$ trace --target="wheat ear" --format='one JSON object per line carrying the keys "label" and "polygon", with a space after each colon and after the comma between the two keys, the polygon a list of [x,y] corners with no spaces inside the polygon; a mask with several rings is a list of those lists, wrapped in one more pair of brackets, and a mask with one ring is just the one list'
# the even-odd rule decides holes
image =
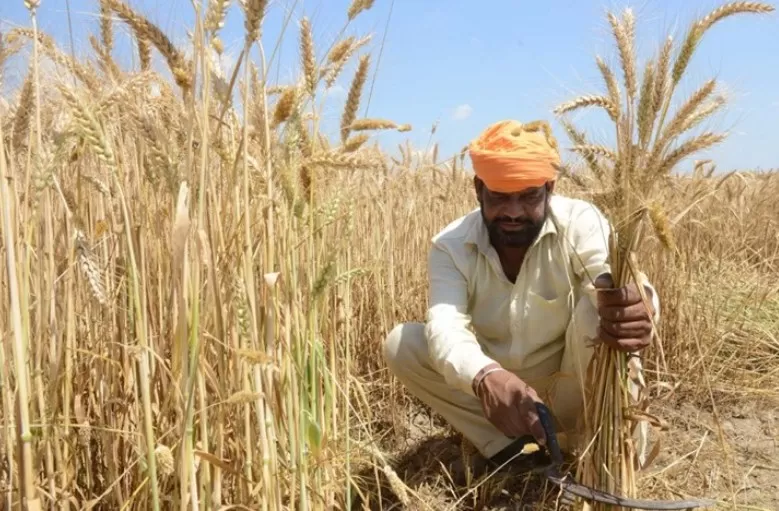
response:
{"label": "wheat ear", "polygon": [[347,11],[347,16],[350,21],[356,18],[360,13],[369,10],[372,6],[375,0],[353,0],[350,6]]}
{"label": "wheat ear", "polygon": [[617,111],[617,117],[619,117],[619,107],[621,104],[621,96],[619,86],[613,71],[600,56],[596,57],[596,62],[606,85],[609,94],[609,98],[611,102],[615,107]]}
{"label": "wheat ear", "polygon": [[349,90],[340,126],[342,143],[346,141],[349,135],[351,125],[355,120],[359,106],[361,93],[367,77],[370,60],[370,55],[366,54],[361,57]]}
{"label": "wheat ear", "polygon": [[608,13],[608,20],[612,28],[613,34],[616,40],[620,57],[620,61],[624,75],[625,85],[628,98],[632,101],[636,94],[637,84],[635,65],[634,32],[635,19],[631,9],[626,9],[621,23],[614,14]]}
{"label": "wheat ear", "polygon": [[250,44],[259,39],[261,23],[267,6],[267,0],[240,0],[245,13],[245,27],[247,44]]}
{"label": "wheat ear", "polygon": [[312,96],[314,96],[317,84],[316,67],[312,30],[310,22],[306,17],[301,21],[300,36],[300,47],[301,57],[307,91]]}
{"label": "wheat ear", "polygon": [[104,0],[109,7],[124,21],[130,26],[135,33],[137,38],[147,40],[161,53],[166,60],[176,82],[182,89],[187,90],[192,87],[192,77],[190,71],[190,65],[186,60],[182,52],[178,50],[162,30],[120,0]]}
{"label": "wheat ear", "polygon": [[593,106],[598,106],[606,110],[612,120],[617,122],[618,116],[617,106],[613,104],[611,100],[605,96],[585,95],[558,106],[554,111],[554,113],[559,114],[567,113],[581,108]]}

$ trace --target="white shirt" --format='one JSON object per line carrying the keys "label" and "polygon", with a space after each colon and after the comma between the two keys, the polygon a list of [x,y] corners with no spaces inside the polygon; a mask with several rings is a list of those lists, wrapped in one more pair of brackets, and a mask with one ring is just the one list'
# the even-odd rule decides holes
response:
{"label": "white shirt", "polygon": [[[426,328],[430,358],[435,369],[444,376],[446,382],[473,396],[472,379],[485,365],[494,362],[527,377],[545,376],[558,370],[565,342],[565,335],[576,304],[585,295],[596,305],[592,281],[610,270],[607,260],[608,254],[609,225],[602,213],[593,205],[582,200],[553,195],[550,201],[550,214],[526,255],[514,285],[505,275],[497,253],[491,244],[479,208],[451,223],[433,238],[428,264],[430,292]],[[658,313],[657,293],[652,290],[653,302]]]}

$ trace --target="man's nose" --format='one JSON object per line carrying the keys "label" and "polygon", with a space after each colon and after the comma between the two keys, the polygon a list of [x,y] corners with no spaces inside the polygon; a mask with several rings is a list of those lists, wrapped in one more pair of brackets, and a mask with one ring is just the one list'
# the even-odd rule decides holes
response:
{"label": "man's nose", "polygon": [[526,204],[517,197],[511,197],[504,203],[504,214],[514,219],[521,218],[527,218],[528,212],[526,208]]}

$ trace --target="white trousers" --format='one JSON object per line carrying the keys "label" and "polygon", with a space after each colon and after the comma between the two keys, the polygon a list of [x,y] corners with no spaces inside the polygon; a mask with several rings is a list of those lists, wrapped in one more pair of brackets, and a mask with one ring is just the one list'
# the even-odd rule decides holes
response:
{"label": "white trousers", "polygon": [[[433,369],[429,357],[423,323],[405,323],[397,326],[389,333],[384,344],[384,356],[389,369],[408,391],[434,410],[476,447],[483,456],[491,457],[513,442],[493,426],[485,417],[478,399],[448,385],[442,376]],[[530,379],[523,378],[538,394],[553,414],[558,430],[558,435],[563,448],[569,447],[578,440],[577,435],[582,424],[584,378],[587,366],[592,355],[591,340],[595,338],[599,319],[596,309],[589,298],[585,296],[579,301],[566,331],[563,349],[550,356],[549,360],[537,365],[547,368],[542,376]],[[514,374],[523,377],[521,366]]]}

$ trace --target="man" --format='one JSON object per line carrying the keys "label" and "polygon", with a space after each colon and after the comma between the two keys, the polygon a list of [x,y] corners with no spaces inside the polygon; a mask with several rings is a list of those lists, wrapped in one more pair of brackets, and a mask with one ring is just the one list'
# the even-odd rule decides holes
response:
{"label": "man", "polygon": [[384,354],[390,370],[409,391],[437,412],[477,448],[493,467],[505,463],[522,449],[517,438],[530,434],[543,446],[544,434],[535,411],[535,402],[547,403],[564,438],[573,439],[581,426],[585,373],[594,342],[602,342],[622,351],[637,352],[649,345],[660,304],[651,285],[643,282],[652,306],[646,307],[635,284],[614,290],[607,263],[609,226],[601,212],[588,202],[554,195],[556,169],[560,162],[557,145],[546,122],[535,122],[525,125],[515,121],[502,121],[487,128],[468,148],[475,173],[474,186],[480,208],[448,225],[433,238],[429,259],[429,306],[426,324],[408,323],[395,327],[384,342]]}

